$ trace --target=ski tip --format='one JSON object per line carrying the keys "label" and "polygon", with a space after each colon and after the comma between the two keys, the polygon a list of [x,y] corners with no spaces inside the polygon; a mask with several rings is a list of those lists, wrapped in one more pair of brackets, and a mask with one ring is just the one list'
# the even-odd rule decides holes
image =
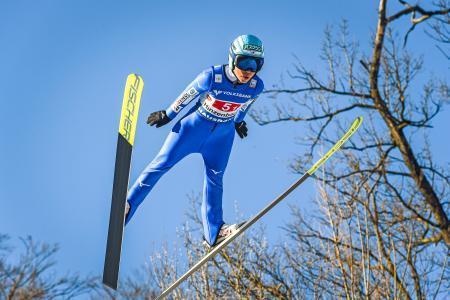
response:
{"label": "ski tip", "polygon": [[341,148],[341,147],[358,129],[362,123],[363,118],[364,117],[360,116],[355,119],[350,127],[344,135],[336,142],[334,146],[313,165],[307,172],[310,176],[311,175],[323,164],[337,151]]}
{"label": "ski tip", "polygon": [[142,80],[142,76],[137,73],[130,73],[127,77],[127,78],[131,77],[138,78],[141,80]]}
{"label": "ski tip", "polygon": [[353,122],[350,127],[347,133],[349,136],[353,135],[354,132],[359,128],[363,121],[363,117],[362,116],[358,116]]}
{"label": "ski tip", "polygon": [[361,124],[363,120],[363,117],[362,116],[358,116],[355,120],[352,125],[353,126],[357,125],[359,127]]}
{"label": "ski tip", "polygon": [[144,85],[144,82],[142,78],[136,74],[131,74],[127,77],[122,104],[122,108],[120,121],[119,128],[119,132],[127,141],[133,147],[136,130],[139,110],[139,108]]}

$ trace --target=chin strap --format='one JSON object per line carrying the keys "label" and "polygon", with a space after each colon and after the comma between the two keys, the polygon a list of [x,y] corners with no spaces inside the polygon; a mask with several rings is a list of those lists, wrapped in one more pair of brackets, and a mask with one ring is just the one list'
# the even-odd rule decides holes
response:
{"label": "chin strap", "polygon": [[236,75],[234,73],[234,67],[232,70],[231,67],[228,65],[226,65],[225,68],[225,74],[230,81],[235,85],[239,84],[239,82]]}

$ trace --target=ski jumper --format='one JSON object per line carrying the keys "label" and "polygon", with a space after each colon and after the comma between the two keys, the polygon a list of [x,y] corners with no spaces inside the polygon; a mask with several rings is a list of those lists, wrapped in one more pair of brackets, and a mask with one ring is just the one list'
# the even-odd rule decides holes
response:
{"label": "ski jumper", "polygon": [[159,153],[140,175],[129,191],[127,200],[131,206],[125,222],[129,222],[139,206],[160,178],[172,167],[187,155],[193,153],[201,153],[205,166],[205,176],[201,212],[205,239],[210,245],[214,244],[221,226],[224,224],[222,208],[223,178],[232,147],[235,133],[235,123],[242,122],[250,107],[262,91],[264,86],[262,80],[256,75],[246,84],[236,84],[236,78],[227,65],[220,65],[206,69],[196,77],[166,111],[167,116],[171,119],[175,118],[181,110],[194,100],[199,99],[196,103],[181,119],[176,122],[164,143]]}

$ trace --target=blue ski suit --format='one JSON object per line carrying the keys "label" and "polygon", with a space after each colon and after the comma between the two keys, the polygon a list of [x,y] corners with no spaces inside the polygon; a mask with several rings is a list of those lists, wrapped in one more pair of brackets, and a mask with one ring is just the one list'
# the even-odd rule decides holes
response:
{"label": "blue ski suit", "polygon": [[235,128],[234,124],[242,121],[251,106],[263,89],[263,81],[255,75],[247,84],[236,84],[236,78],[227,65],[220,65],[206,69],[196,77],[166,111],[167,116],[171,119],[175,118],[181,110],[194,100],[199,99],[196,103],[180,120],[176,122],[164,143],[159,153],[140,175],[129,191],[127,199],[130,205],[130,210],[126,219],[126,224],[130,221],[136,210],[161,177],[172,167],[187,155],[193,153],[201,153],[205,166],[205,174],[202,205],[201,210],[205,239],[210,245],[214,244],[221,226],[224,224],[222,208],[223,178],[230,154],[235,134]]}

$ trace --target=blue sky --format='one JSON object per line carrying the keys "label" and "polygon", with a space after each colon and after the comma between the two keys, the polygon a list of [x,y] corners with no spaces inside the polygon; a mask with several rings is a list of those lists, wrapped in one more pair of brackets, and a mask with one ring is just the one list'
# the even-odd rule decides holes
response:
{"label": "blue sky", "polygon": [[[342,18],[348,19],[351,33],[366,50],[370,42],[370,33],[376,26],[376,2],[351,0],[346,1],[277,1],[275,7],[272,1],[122,1],[1,1],[0,8],[0,98],[3,116],[0,121],[4,134],[0,144],[0,233],[7,233],[14,237],[30,235],[38,240],[60,244],[57,269],[61,272],[74,271],[83,274],[101,274],[103,264],[110,204],[118,124],[125,78],[130,73],[138,73],[144,78],[145,84],[133,157],[131,176],[132,182],[158,151],[171,127],[150,128],[144,123],[148,114],[167,107],[192,79],[202,70],[211,65],[226,63],[228,47],[235,36],[251,32],[265,41],[266,63],[260,74],[267,88],[280,82],[280,76],[292,67],[293,53],[320,74],[324,68],[318,64],[323,30],[327,24],[337,25]],[[226,221],[234,221],[234,202],[246,217],[253,214],[298,178],[287,169],[288,160],[304,149],[294,143],[294,137],[306,134],[303,126],[291,123],[260,127],[249,119],[249,137],[244,140],[236,139],[225,180],[224,208]],[[200,192],[203,184],[203,164],[200,156],[193,155],[185,159],[162,178],[127,228],[124,242],[122,266],[123,275],[139,267],[162,241],[176,241],[176,228],[181,226],[189,204],[186,195]],[[277,241],[284,233],[280,228],[289,217],[288,203],[309,207],[314,193],[314,184],[310,180],[264,219],[270,240]],[[439,76],[448,71],[442,56],[419,29],[410,37],[410,47],[416,54],[426,54],[426,64]],[[429,131],[434,153],[441,163],[448,164],[449,143],[438,137],[437,131]],[[438,128],[448,127],[450,114],[447,109],[433,124]],[[254,106],[270,105],[270,99],[263,95]],[[405,31],[406,20],[397,25]]]}

